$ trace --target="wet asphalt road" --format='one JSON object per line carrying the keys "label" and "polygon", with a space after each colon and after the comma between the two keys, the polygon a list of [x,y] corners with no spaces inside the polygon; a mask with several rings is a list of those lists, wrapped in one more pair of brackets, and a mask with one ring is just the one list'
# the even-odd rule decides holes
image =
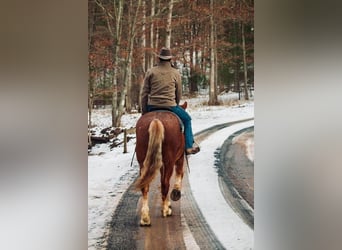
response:
{"label": "wet asphalt road", "polygon": [[[116,209],[113,215],[111,226],[106,249],[186,249],[183,232],[185,222],[197,245],[202,249],[224,249],[210,228],[197,205],[190,188],[188,178],[188,173],[186,169],[183,181],[182,198],[176,202],[172,202],[172,208],[173,212],[172,217],[162,218],[161,213],[161,200],[159,175],[151,184],[149,198],[151,221],[151,227],[140,227],[139,222],[141,202],[140,201],[141,194],[134,189],[133,185],[125,192]],[[226,200],[236,208],[236,210],[250,227],[254,226],[253,210],[254,202],[254,183],[253,178],[254,172],[253,163],[249,161],[245,154],[245,149],[241,143],[232,143],[235,137],[242,133],[253,131],[253,127],[246,130],[240,131],[231,136],[224,142],[218,155],[219,161],[218,169],[220,188]],[[195,135],[196,141],[199,143],[211,134],[223,128],[238,123],[234,122],[214,126]]]}
{"label": "wet asphalt road", "polygon": [[236,211],[251,228],[254,228],[254,163],[247,156],[246,140],[250,139],[254,140],[254,127],[248,127],[233,134],[226,139],[222,146],[220,151],[216,157],[219,159],[217,164],[219,176],[219,183],[222,194],[229,204],[232,204]]}

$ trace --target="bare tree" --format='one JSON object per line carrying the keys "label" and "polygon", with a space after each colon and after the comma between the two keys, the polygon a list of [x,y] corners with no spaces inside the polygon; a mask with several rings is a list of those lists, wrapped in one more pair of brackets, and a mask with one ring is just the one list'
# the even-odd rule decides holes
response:
{"label": "bare tree", "polygon": [[169,1],[168,10],[168,14],[166,28],[166,37],[165,46],[168,48],[172,47],[171,46],[171,30],[172,16],[173,4],[173,0],[171,0]]}
{"label": "bare tree", "polygon": [[142,17],[141,34],[141,44],[143,52],[142,60],[141,64],[142,68],[142,72],[145,73],[146,71],[146,0],[143,0],[142,3]]}
{"label": "bare tree", "polygon": [[[112,127],[120,126],[121,118],[124,110],[125,102],[129,110],[131,107],[131,101],[130,96],[132,80],[132,62],[134,45],[134,41],[136,34],[136,26],[139,9],[141,5],[141,0],[134,4],[132,0],[125,4],[124,0],[111,1],[112,6],[106,7],[101,0],[95,0],[98,5],[103,11],[106,20],[109,33],[111,35],[113,42],[112,58],[113,62],[112,96]],[[122,41],[123,26],[126,25],[128,29],[124,29],[126,41]],[[125,53],[123,53],[122,46],[124,42],[128,42],[125,44]],[[128,17],[127,19],[123,19],[124,15],[124,10]],[[117,83],[120,77],[120,85]]]}
{"label": "bare tree", "polygon": [[[119,118],[122,116],[125,102],[126,99],[126,109],[129,113],[131,110],[131,100],[132,78],[132,61],[134,45],[134,41],[136,34],[136,26],[139,9],[141,5],[142,0],[138,0],[138,3],[133,4],[133,0],[130,0],[130,4],[129,9],[132,10],[132,14],[131,11],[128,16],[128,26],[129,30],[127,40],[128,38],[128,46],[127,57],[125,63],[126,66],[124,72],[124,82],[122,94],[123,96],[120,103],[118,112],[119,114]],[[134,6],[136,6],[136,8],[134,11]],[[120,124],[120,119],[119,119],[118,123]]]}
{"label": "bare tree", "polygon": [[[151,13],[150,32],[150,51],[153,52],[154,48],[154,24],[153,20],[155,15],[155,0],[152,0],[151,3]],[[149,63],[148,68],[152,67],[154,63],[154,57],[152,53],[149,53]]]}
{"label": "bare tree", "polygon": [[209,100],[208,104],[211,105],[217,105],[218,101],[217,98],[217,94],[215,76],[216,71],[215,56],[216,52],[214,51],[216,50],[215,43],[215,34],[214,13],[214,0],[210,0],[210,81],[209,96]]}
{"label": "bare tree", "polygon": [[[112,54],[113,66],[112,95],[112,127],[117,126],[119,122],[118,120],[119,116],[118,109],[118,85],[117,81],[118,69],[119,53],[121,42],[122,27],[123,5],[123,0],[113,1],[113,14],[105,7],[101,0],[94,0],[98,5],[102,9],[106,19],[108,30],[110,34],[113,39],[113,49]],[[114,25],[112,24],[114,21]]]}
{"label": "bare tree", "polygon": [[242,43],[243,55],[244,73],[244,92],[245,100],[249,100],[248,88],[247,83],[248,78],[247,77],[247,69],[246,54],[245,37],[244,25],[243,22],[241,26],[242,32]]}
{"label": "bare tree", "polygon": [[[89,72],[88,85],[88,127],[92,127],[92,113],[93,105],[94,85],[94,78],[92,72],[93,70],[90,59],[88,57],[88,68]],[[96,5],[91,0],[88,5],[88,11],[89,15],[88,20],[88,51],[91,51],[91,47],[94,42],[93,36],[95,25],[95,13]]]}

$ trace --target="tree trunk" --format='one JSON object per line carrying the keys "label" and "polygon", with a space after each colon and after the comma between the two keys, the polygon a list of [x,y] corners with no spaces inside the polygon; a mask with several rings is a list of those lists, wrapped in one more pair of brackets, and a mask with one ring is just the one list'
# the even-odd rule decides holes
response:
{"label": "tree trunk", "polygon": [[127,92],[126,97],[126,110],[129,114],[131,112],[132,108],[132,97],[131,99],[132,91],[132,66],[133,48],[133,42],[132,44],[129,52],[126,73],[125,79]]}
{"label": "tree trunk", "polygon": [[[88,87],[88,127],[89,129],[92,125],[92,111],[93,107],[94,87],[94,82],[95,80],[93,76],[93,72],[95,71],[90,58],[88,58],[88,68],[89,72]],[[96,16],[95,14],[97,9],[97,5],[93,2],[89,2],[89,8],[88,29],[88,51],[90,52],[94,43],[93,35],[94,33],[95,26],[96,20]]]}
{"label": "tree trunk", "polygon": [[148,68],[151,68],[154,64],[154,56],[153,52],[154,48],[154,19],[153,21],[155,14],[155,0],[152,0],[151,3],[151,16],[150,33],[150,50],[151,52],[149,54],[149,63]]}
{"label": "tree trunk", "polygon": [[214,42],[215,36],[214,14],[213,7],[213,1],[215,0],[210,0],[210,9],[211,13],[210,18],[210,81],[209,96],[209,100],[208,104],[211,105],[216,105],[217,103],[217,98],[215,76],[216,69],[215,60],[215,46]]}
{"label": "tree trunk", "polygon": [[[91,128],[92,124],[92,117],[93,101],[93,97],[92,84],[90,83],[91,85],[88,91],[88,128]],[[90,81],[92,81],[91,79]]]}
{"label": "tree trunk", "polygon": [[156,27],[155,43],[155,48],[158,48],[159,46],[159,27]]}
{"label": "tree trunk", "polygon": [[245,100],[249,100],[248,88],[247,83],[247,71],[246,54],[245,41],[244,28],[244,24],[242,23],[242,41],[243,56],[244,70],[244,82],[245,82],[244,86],[244,90]]}
{"label": "tree trunk", "polygon": [[[117,81],[118,75],[118,71],[119,53],[121,41],[122,22],[123,10],[123,0],[119,0],[118,3],[118,7],[115,6],[116,26],[116,33],[114,39],[114,44],[113,59],[114,63],[113,76],[113,85],[112,106],[112,127],[116,127],[120,125],[120,118],[118,110],[118,86]],[[121,98],[125,98],[123,97],[121,95]]]}
{"label": "tree trunk", "polygon": [[[110,14],[101,1],[95,0],[96,4],[102,9],[106,20],[108,30],[110,34],[113,39],[112,58],[113,62],[113,67],[112,90],[112,126],[115,127],[117,126],[118,114],[117,110],[118,102],[118,94],[117,89],[118,91],[117,77],[119,56],[119,52],[121,39],[122,21],[123,11],[123,0],[115,1],[113,3],[114,16]],[[111,20],[115,20],[115,31],[111,24]]]}
{"label": "tree trunk", "polygon": [[169,10],[167,19],[166,30],[166,38],[165,45],[167,48],[171,48],[171,28],[172,16],[173,4],[173,0],[170,0],[169,3],[168,8]]}
{"label": "tree trunk", "polygon": [[[155,35],[155,44],[154,48],[159,48],[159,27],[158,23],[157,23]],[[159,0],[158,3],[158,12],[160,12],[161,6],[161,0]]]}
{"label": "tree trunk", "polygon": [[146,71],[146,0],[143,0],[142,3],[142,13],[143,11],[142,18],[142,28],[141,43],[143,56],[142,57],[142,70],[144,74]]}
{"label": "tree trunk", "polygon": [[[134,41],[136,34],[136,23],[137,17],[141,3],[142,0],[138,0],[138,1],[134,15],[129,15],[128,20],[129,31],[128,38],[128,51],[126,61],[126,66],[124,70],[124,77],[120,104],[118,108],[118,118],[119,116],[117,123],[119,124],[116,126],[120,126],[121,117],[123,113],[125,102],[126,100],[126,109],[129,113],[131,110],[131,101],[132,71],[132,59],[133,55]],[[133,4],[132,0],[131,0],[130,9],[133,10]]]}
{"label": "tree trunk", "polygon": [[[116,127],[117,121],[117,98],[118,100],[117,95],[117,91],[113,89],[112,100],[112,126],[115,127]],[[114,75],[113,80],[113,85],[117,83],[114,83],[114,78],[116,78]]]}

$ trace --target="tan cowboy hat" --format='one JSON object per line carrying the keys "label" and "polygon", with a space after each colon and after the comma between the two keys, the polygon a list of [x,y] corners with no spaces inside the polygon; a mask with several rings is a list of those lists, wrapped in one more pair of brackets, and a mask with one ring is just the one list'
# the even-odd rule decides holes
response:
{"label": "tan cowboy hat", "polygon": [[159,55],[156,55],[160,58],[164,60],[167,60],[172,58],[171,51],[169,48],[163,47],[160,51]]}

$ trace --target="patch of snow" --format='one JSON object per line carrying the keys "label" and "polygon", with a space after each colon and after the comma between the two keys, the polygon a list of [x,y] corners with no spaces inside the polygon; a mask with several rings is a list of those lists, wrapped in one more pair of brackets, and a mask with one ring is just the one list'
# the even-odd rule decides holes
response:
{"label": "patch of snow", "polygon": [[233,125],[217,132],[201,143],[202,147],[201,152],[189,158],[189,163],[191,170],[189,177],[190,184],[193,195],[200,208],[203,215],[211,228],[222,244],[228,249],[234,249],[238,250],[243,249],[253,249],[254,239],[254,235],[253,231],[235,212],[225,200],[221,192],[218,181],[218,175],[215,167],[215,150],[221,146],[223,142],[222,139],[227,138],[232,134],[242,129],[253,125],[255,121],[250,121],[244,123]]}

